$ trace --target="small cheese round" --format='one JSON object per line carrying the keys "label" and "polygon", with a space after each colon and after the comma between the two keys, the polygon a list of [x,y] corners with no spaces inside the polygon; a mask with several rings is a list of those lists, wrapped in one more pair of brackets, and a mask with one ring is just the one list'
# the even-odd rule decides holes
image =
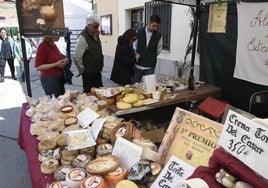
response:
{"label": "small cheese round", "polygon": [[53,150],[57,148],[57,142],[54,140],[41,140],[38,144],[38,151],[40,152],[46,150]]}
{"label": "small cheese round", "polygon": [[129,180],[122,180],[114,187],[117,188],[138,188],[138,186],[133,182]]}
{"label": "small cheese round", "polygon": [[81,182],[80,187],[81,188],[106,188],[108,187],[106,182],[105,181],[101,176],[97,175],[90,175],[87,177]]}
{"label": "small cheese round", "polygon": [[137,102],[138,100],[138,96],[135,94],[130,94],[132,93],[125,95],[126,96],[122,99],[123,101],[123,102],[132,104]]}
{"label": "small cheese round", "polygon": [[54,179],[57,180],[65,180],[66,178],[66,176],[71,169],[72,169],[72,165],[64,165],[60,166],[55,172],[54,175]]}
{"label": "small cheese round", "polygon": [[83,180],[84,179],[88,176],[88,174],[86,170],[81,168],[74,168],[72,169],[67,173],[66,178],[67,185],[71,188],[79,188],[81,183]]}
{"label": "small cheese round", "polygon": [[120,101],[118,102],[116,102],[116,107],[121,110],[125,110],[133,108],[132,107],[132,105],[128,103]]}
{"label": "small cheese round", "polygon": [[45,161],[41,163],[41,172],[44,174],[52,174],[56,171],[59,166],[59,164],[58,160],[52,159]]}
{"label": "small cheese round", "polygon": [[114,186],[120,182],[122,180],[126,179],[127,177],[127,172],[126,168],[122,167],[118,167],[118,168],[111,172],[106,175],[104,175],[104,178],[109,185]]}

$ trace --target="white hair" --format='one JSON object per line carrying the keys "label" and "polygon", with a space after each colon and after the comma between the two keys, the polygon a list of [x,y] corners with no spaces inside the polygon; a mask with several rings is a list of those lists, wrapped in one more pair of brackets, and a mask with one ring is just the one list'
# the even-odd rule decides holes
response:
{"label": "white hair", "polygon": [[86,19],[86,23],[87,25],[92,24],[95,22],[99,24],[100,24],[101,21],[100,20],[99,16],[98,16],[95,14],[91,14],[87,15]]}

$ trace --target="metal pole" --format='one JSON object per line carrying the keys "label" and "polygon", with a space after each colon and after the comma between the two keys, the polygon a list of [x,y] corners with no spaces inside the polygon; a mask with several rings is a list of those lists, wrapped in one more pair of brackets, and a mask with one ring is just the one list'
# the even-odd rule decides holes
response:
{"label": "metal pole", "polygon": [[30,82],[30,76],[29,65],[27,61],[26,48],[25,41],[25,37],[23,36],[21,36],[21,44],[22,48],[23,60],[24,66],[25,76],[27,89],[27,93],[29,97],[32,97],[32,94]]}

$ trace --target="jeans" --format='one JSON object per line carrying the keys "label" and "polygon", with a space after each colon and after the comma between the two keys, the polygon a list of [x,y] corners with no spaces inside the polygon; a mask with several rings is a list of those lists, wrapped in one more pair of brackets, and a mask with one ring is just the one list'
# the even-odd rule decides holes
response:
{"label": "jeans", "polygon": [[44,90],[46,95],[50,95],[52,97],[53,93],[57,98],[59,95],[63,95],[65,92],[64,84],[61,77],[57,76],[41,76],[40,78],[41,84]]}
{"label": "jeans", "polygon": [[145,69],[147,70],[138,69],[135,65],[134,68],[134,74],[132,82],[133,84],[138,83],[140,83],[143,76],[145,75],[149,75],[154,74],[155,68]]}

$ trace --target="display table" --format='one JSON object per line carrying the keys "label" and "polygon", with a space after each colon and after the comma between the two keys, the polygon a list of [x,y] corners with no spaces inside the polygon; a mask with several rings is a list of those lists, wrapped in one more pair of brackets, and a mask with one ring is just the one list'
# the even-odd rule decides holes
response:
{"label": "display table", "polygon": [[38,153],[39,155],[37,148],[38,142],[39,142],[36,137],[32,136],[30,132],[30,127],[31,123],[30,118],[26,116],[25,112],[27,108],[28,104],[29,103],[23,103],[21,110],[20,126],[18,138],[18,144],[20,148],[24,150],[26,154],[28,162],[28,166],[31,178],[32,184],[32,188],[47,188],[47,184],[48,185],[53,182],[53,175],[46,175],[41,173],[40,168],[40,164],[41,164],[38,160]]}
{"label": "display table", "polygon": [[111,111],[117,115],[122,115],[134,113],[157,108],[163,107],[180,103],[193,101],[196,100],[203,100],[210,96],[211,97],[220,98],[221,96],[221,88],[214,86],[206,84],[202,84],[198,89],[191,90],[185,89],[181,91],[177,91],[173,93],[177,95],[174,98],[170,99],[160,99],[160,101],[155,103],[149,104],[145,106],[137,108],[133,108],[128,110],[118,110],[115,105],[111,105],[107,108]]}

